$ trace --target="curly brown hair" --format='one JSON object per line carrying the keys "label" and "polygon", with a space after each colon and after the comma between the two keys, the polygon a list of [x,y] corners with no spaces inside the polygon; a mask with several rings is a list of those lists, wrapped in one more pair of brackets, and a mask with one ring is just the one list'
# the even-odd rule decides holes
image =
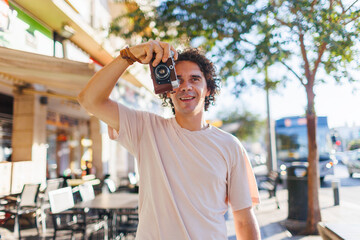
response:
{"label": "curly brown hair", "polygon": [[[220,91],[220,78],[216,74],[216,70],[214,65],[199,49],[195,48],[189,48],[178,52],[178,58],[175,62],[186,61],[190,61],[195,63],[198,65],[206,80],[208,90],[210,90],[210,94],[209,97],[206,97],[205,100],[204,110],[207,111],[210,105],[215,105],[216,95],[218,95]],[[171,99],[167,97],[167,92],[159,95],[163,102],[161,105],[165,107],[170,105],[175,116],[175,111],[173,103]]]}

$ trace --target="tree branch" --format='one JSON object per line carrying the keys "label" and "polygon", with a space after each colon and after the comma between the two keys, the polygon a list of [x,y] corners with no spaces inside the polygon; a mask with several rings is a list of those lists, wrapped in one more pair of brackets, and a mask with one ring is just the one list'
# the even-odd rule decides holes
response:
{"label": "tree branch", "polygon": [[289,66],[283,61],[281,60],[279,61],[289,70],[298,78],[303,86],[305,86],[305,83],[304,83],[302,78]]}
{"label": "tree branch", "polygon": [[[344,15],[352,6],[356,4],[359,0],[355,0],[347,9],[344,9],[344,7],[341,1],[342,0],[340,0],[340,4],[343,10],[343,11],[339,17],[338,22],[340,22],[340,21]],[[343,24],[345,25],[349,23],[350,22]],[[350,23],[352,21],[351,19]]]}
{"label": "tree branch", "polygon": [[315,11],[314,10],[314,7],[317,2],[317,0],[313,0],[311,4],[311,12]]}
{"label": "tree branch", "polygon": [[315,62],[314,64],[314,68],[312,74],[315,78],[315,75],[317,71],[319,64],[320,64],[323,53],[325,52],[327,43],[325,42],[323,42],[320,46],[318,50],[318,57]]}
{"label": "tree branch", "polygon": [[302,57],[304,61],[304,63],[305,75],[308,81],[310,81],[310,77],[311,75],[310,70],[310,66],[308,60],[305,46],[304,41],[304,34],[301,32],[300,31],[299,38],[301,51]]}
{"label": "tree branch", "polygon": [[294,27],[289,23],[286,22],[282,20],[277,18],[278,17],[274,17],[274,19],[280,23],[281,25],[286,26],[290,28]]}
{"label": "tree branch", "polygon": [[348,11],[352,6],[356,4],[356,2],[360,1],[359,0],[355,0],[345,11],[344,13]]}
{"label": "tree branch", "polygon": [[[333,8],[333,4],[334,0],[330,0],[329,7],[329,12],[332,12],[330,10],[334,9]],[[329,22],[332,22],[333,19],[331,18],[331,14],[329,14],[329,20],[328,18]]]}
{"label": "tree branch", "polygon": [[354,21],[360,17],[360,12],[359,15],[354,17],[348,21],[343,24],[344,26]]}
{"label": "tree branch", "polygon": [[345,13],[345,9],[343,4],[342,1],[343,0],[339,0],[339,3],[342,9],[342,14]]}
{"label": "tree branch", "polygon": [[276,5],[275,1],[274,0],[270,0],[270,2],[271,6],[275,7]]}

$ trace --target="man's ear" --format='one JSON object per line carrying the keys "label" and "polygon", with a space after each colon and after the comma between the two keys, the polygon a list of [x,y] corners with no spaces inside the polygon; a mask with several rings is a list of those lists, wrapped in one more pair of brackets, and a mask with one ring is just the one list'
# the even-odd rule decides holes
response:
{"label": "man's ear", "polygon": [[207,89],[206,97],[209,97],[211,94],[211,90],[209,89]]}

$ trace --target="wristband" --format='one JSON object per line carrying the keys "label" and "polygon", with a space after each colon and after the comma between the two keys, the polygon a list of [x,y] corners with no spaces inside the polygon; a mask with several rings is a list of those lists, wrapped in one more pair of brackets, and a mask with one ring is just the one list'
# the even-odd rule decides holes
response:
{"label": "wristband", "polygon": [[122,58],[126,60],[127,60],[128,64],[131,65],[135,62],[136,62],[136,61],[141,63],[141,61],[132,54],[129,48],[130,47],[126,47],[126,48],[121,50],[120,53],[121,58]]}

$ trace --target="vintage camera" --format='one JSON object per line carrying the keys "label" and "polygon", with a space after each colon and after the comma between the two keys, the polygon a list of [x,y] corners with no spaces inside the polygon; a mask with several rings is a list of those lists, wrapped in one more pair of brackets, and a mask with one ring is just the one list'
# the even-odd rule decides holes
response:
{"label": "vintage camera", "polygon": [[152,77],[155,93],[157,94],[161,94],[167,92],[173,91],[175,89],[179,87],[179,81],[176,74],[175,67],[175,62],[173,58],[174,54],[171,50],[171,55],[165,63],[161,62],[156,66],[154,67],[153,68],[152,64],[154,60],[154,57],[150,63],[151,79]]}

